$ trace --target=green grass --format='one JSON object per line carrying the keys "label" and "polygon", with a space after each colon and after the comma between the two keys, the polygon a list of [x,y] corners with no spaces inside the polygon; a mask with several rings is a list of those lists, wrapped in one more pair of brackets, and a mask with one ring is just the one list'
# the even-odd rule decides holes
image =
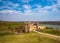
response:
{"label": "green grass", "polygon": [[0,36],[0,43],[58,43],[58,41],[57,40],[53,40],[39,35],[39,34],[33,32],[29,32],[31,33],[27,33],[18,35],[6,35]]}
{"label": "green grass", "polygon": [[12,31],[16,29],[17,27],[19,29],[24,28],[25,24],[24,22],[4,22],[0,21],[0,31],[7,31],[12,30]]}
{"label": "green grass", "polygon": [[33,32],[29,33],[25,33],[24,35],[24,33],[19,35],[12,35],[15,33],[11,32],[13,33],[8,33],[9,29],[11,30],[15,30],[17,27],[19,29],[25,25],[25,23],[23,22],[0,22],[0,43],[58,43],[58,41],[56,40],[51,39],[41,36],[38,34]]}
{"label": "green grass", "polygon": [[60,30],[56,29],[45,29],[43,30],[38,30],[41,32],[47,33],[60,36]]}

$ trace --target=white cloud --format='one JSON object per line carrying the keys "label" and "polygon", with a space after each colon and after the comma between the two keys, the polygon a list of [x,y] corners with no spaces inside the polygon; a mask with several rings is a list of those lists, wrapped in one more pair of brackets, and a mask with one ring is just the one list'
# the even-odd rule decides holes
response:
{"label": "white cloud", "polygon": [[31,9],[31,6],[27,4],[23,5],[23,6],[26,10]]}
{"label": "white cloud", "polygon": [[46,9],[41,7],[43,6],[41,6],[37,4],[36,3],[37,8],[33,9],[31,9],[31,6],[27,5],[23,5],[23,6],[26,10],[24,12],[25,15],[41,15],[49,13],[49,11],[48,10],[44,10]]}
{"label": "white cloud", "polygon": [[21,9],[17,7],[21,6],[17,3],[15,3],[3,1],[2,3],[5,5],[1,6],[0,5],[0,9],[5,10],[3,9],[8,9],[12,10],[16,9],[21,10]]}
{"label": "white cloud", "polygon": [[[60,4],[60,0],[58,0],[58,3],[56,4],[54,4],[50,6],[46,6],[42,8],[42,6],[37,4],[36,5],[37,8],[33,9],[31,9],[31,6],[27,4],[23,5],[23,6],[26,10],[24,12],[13,10],[4,10],[0,11],[0,14],[7,14],[12,15],[12,18],[18,19],[16,20],[21,20],[21,17],[24,21],[25,20],[31,19],[29,20],[33,19],[32,20],[36,19],[40,19],[40,17],[45,17],[43,16],[51,15],[55,14],[56,15],[60,14],[60,11],[56,8],[59,6],[60,6],[59,2]],[[14,4],[10,3],[9,5],[16,6],[20,6],[18,4]],[[50,8],[51,11],[49,11]],[[17,17],[18,18],[16,18],[16,17]]]}
{"label": "white cloud", "polygon": [[[33,9],[31,9],[31,6],[27,4],[23,5],[23,6],[26,10],[24,12],[25,15],[41,15],[45,14],[43,15],[52,13],[56,12],[60,11],[57,9],[57,4],[59,3],[49,6],[46,6],[42,8],[42,6],[37,4],[36,3],[37,8]],[[18,4],[14,4],[9,2],[9,5],[16,6],[20,6]],[[13,13],[14,12],[10,10],[8,11],[7,11],[4,13],[8,12],[12,13],[11,12]],[[19,12],[20,11],[13,11],[15,12]],[[50,8],[52,11],[49,11]],[[24,13],[20,12],[21,13],[23,14]],[[8,6],[8,8],[9,8],[9,7]]]}
{"label": "white cloud", "polygon": [[51,13],[47,10],[47,7],[42,8],[40,5],[37,5],[37,8],[32,10],[33,14],[39,15],[43,15]]}
{"label": "white cloud", "polygon": [[22,2],[27,3],[33,0],[21,0]]}
{"label": "white cloud", "polygon": [[21,5],[17,4],[19,3],[15,3],[3,1],[2,3],[4,3],[4,5],[0,7],[1,8],[5,8],[12,9],[11,6],[14,8],[15,8]]}
{"label": "white cloud", "polygon": [[[16,10],[2,10],[2,11],[0,11],[0,13],[1,15],[0,15],[0,20],[5,20],[5,21],[19,21],[19,20],[22,21],[22,19],[24,20],[23,18],[25,18],[24,14],[21,11],[16,11]],[[21,18],[22,18],[22,19]]]}
{"label": "white cloud", "polygon": [[9,1],[7,2],[5,1],[1,2],[8,6],[10,5],[14,7],[16,7],[20,5],[18,3],[14,3]]}
{"label": "white cloud", "polygon": [[8,5],[10,5],[14,7],[18,7],[20,5],[16,3],[17,4],[11,3],[13,2],[8,2],[7,6]]}
{"label": "white cloud", "polygon": [[60,0],[57,0],[57,1],[60,6]]}
{"label": "white cloud", "polygon": [[0,11],[0,13],[5,14],[9,13],[10,14],[14,15],[15,14],[22,14],[22,12],[21,11],[11,10],[2,10],[4,11]]}

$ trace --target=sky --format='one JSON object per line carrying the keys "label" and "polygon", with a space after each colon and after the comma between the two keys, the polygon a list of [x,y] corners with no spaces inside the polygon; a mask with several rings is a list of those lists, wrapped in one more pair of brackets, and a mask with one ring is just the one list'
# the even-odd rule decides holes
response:
{"label": "sky", "polygon": [[60,21],[60,0],[0,0],[0,21]]}

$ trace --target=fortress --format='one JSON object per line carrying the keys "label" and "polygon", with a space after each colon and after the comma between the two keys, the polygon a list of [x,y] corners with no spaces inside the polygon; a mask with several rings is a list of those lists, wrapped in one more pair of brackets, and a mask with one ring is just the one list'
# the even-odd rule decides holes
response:
{"label": "fortress", "polygon": [[40,22],[25,22],[25,31],[28,32],[35,30],[44,29],[46,28],[46,26],[42,26],[38,23]]}
{"label": "fortress", "polygon": [[18,26],[21,28],[16,28],[16,30],[15,30],[17,34],[22,33],[27,33],[32,31],[35,30],[45,29],[47,27],[45,26],[40,25],[40,23],[38,22],[29,22],[31,21],[27,22],[29,21],[25,22],[25,25],[21,27],[22,26]]}

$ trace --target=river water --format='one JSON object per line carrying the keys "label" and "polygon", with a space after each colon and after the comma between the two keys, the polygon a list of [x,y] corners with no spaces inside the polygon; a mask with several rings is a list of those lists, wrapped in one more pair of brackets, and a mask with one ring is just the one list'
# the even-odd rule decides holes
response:
{"label": "river water", "polygon": [[45,24],[41,24],[39,25],[44,25],[51,28],[56,28],[60,29],[60,25],[55,25]]}

